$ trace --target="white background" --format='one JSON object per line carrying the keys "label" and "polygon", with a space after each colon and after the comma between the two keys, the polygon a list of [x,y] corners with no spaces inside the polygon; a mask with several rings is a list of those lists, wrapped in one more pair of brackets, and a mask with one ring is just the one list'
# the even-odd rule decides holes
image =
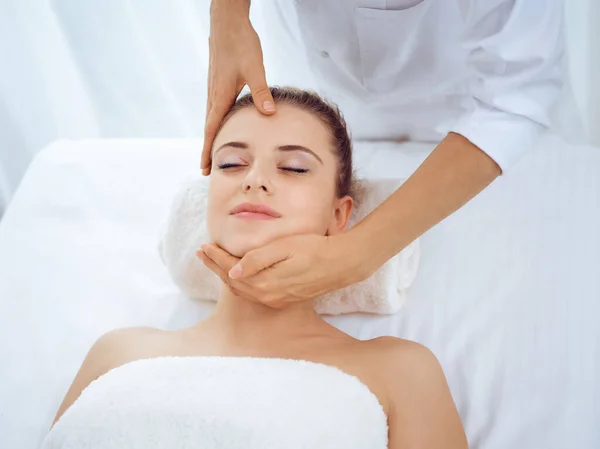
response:
{"label": "white background", "polygon": [[[131,137],[136,138],[171,137],[201,137],[205,112],[208,21],[208,0],[105,0],[101,2],[79,2],[64,0],[0,0],[0,217],[4,211],[34,155],[54,139],[65,138]],[[566,16],[570,71],[574,93],[583,118],[588,141],[600,146],[600,46],[600,3],[596,0],[567,0]],[[283,75],[285,63],[267,65],[269,82]],[[256,20],[259,35],[267,21]],[[253,16],[262,20],[261,12],[254,10]],[[266,48],[277,43],[262,42]]]}

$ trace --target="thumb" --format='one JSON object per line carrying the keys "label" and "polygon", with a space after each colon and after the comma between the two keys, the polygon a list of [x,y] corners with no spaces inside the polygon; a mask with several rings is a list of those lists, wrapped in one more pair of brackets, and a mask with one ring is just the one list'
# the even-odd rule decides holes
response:
{"label": "thumb", "polygon": [[258,68],[248,77],[247,83],[250,89],[255,106],[263,114],[270,115],[275,112],[275,103],[272,96],[271,91],[266,81],[264,69],[261,63]]}
{"label": "thumb", "polygon": [[234,279],[247,278],[252,276],[265,269],[270,267],[279,262],[286,260],[289,256],[289,251],[286,250],[284,245],[280,245],[276,243],[272,243],[263,247],[252,250],[245,254],[243,258],[229,271],[229,276]]}

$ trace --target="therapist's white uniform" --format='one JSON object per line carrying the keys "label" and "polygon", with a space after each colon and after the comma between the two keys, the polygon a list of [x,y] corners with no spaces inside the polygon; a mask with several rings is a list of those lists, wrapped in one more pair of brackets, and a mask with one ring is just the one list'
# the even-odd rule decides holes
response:
{"label": "therapist's white uniform", "polygon": [[506,172],[533,144],[542,131],[550,125],[551,111],[562,85],[563,25],[563,3],[558,0],[278,0],[283,15],[296,21],[300,39],[305,45],[308,62],[321,92],[341,107],[355,139],[390,139],[407,138],[413,140],[438,141],[451,131],[461,134],[488,154]]}

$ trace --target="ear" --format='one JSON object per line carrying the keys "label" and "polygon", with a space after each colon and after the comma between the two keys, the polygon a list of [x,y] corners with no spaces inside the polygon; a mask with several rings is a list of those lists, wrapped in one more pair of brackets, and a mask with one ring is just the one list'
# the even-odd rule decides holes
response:
{"label": "ear", "polygon": [[326,235],[334,235],[345,231],[353,208],[353,199],[349,196],[345,196],[335,200],[335,206],[329,226]]}

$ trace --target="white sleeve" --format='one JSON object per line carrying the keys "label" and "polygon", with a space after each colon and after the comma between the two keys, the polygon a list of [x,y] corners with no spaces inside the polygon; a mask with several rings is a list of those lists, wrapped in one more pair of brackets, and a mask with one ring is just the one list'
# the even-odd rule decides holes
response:
{"label": "white sleeve", "polygon": [[539,136],[550,124],[550,112],[562,86],[562,58],[564,50],[563,27],[563,0],[458,0],[466,25],[463,43],[468,52],[468,63],[476,75],[477,81],[473,96],[473,108],[462,116],[449,130],[461,134],[491,157],[505,173],[527,151],[532,147]]}

